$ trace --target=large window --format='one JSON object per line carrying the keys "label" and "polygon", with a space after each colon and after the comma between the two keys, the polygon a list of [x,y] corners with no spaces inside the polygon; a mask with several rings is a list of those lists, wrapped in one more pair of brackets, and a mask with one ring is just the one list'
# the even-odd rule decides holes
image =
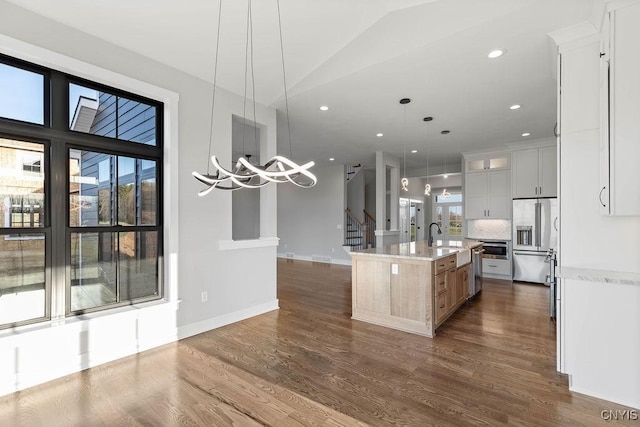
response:
{"label": "large window", "polygon": [[45,147],[43,144],[0,137],[0,325],[16,323],[33,319],[44,319],[48,316],[45,255],[46,234],[44,232],[45,198],[44,178],[42,174],[23,170],[23,159],[35,155],[41,161]]}
{"label": "large window", "polygon": [[162,179],[162,103],[0,55],[0,328],[8,327],[156,299],[162,297],[161,270],[162,234],[162,196],[160,183]]}

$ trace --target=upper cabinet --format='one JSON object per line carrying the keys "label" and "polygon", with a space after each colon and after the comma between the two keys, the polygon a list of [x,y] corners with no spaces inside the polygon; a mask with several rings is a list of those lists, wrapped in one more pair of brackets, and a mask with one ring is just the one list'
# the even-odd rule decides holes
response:
{"label": "upper cabinet", "polygon": [[640,215],[640,182],[636,173],[640,152],[640,51],[637,44],[640,39],[640,3],[633,3],[612,11],[607,15],[603,28],[603,41],[600,56],[600,106],[601,110],[600,119],[601,136],[600,143],[600,186],[598,194],[601,212],[606,215]]}
{"label": "upper cabinet", "polygon": [[511,190],[510,186],[511,178],[510,165],[511,155],[508,153],[495,156],[475,157],[465,159],[465,191],[464,195],[465,203],[465,219],[511,219]]}
{"label": "upper cabinet", "polygon": [[491,156],[484,158],[470,159],[465,161],[465,172],[476,172],[488,170],[502,170],[510,168],[510,157],[507,155],[498,155],[496,156]]}
{"label": "upper cabinet", "polygon": [[557,151],[555,146],[536,148],[514,151],[512,154],[512,198],[557,197]]}

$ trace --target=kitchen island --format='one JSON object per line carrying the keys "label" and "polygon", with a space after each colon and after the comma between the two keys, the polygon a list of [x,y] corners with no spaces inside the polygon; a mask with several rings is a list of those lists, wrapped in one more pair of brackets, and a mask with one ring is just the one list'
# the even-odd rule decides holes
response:
{"label": "kitchen island", "polygon": [[483,244],[481,242],[466,240],[450,246],[441,246],[429,247],[425,241],[398,244],[352,252],[352,319],[359,320],[429,337],[433,337],[437,328],[466,301],[469,294],[469,285],[473,274],[470,254],[470,250]]}

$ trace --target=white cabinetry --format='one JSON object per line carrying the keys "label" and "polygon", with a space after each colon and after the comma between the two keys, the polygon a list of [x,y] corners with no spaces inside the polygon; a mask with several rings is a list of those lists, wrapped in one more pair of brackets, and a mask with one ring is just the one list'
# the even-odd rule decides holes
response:
{"label": "white cabinetry", "polygon": [[470,159],[466,160],[465,165],[465,172],[477,172],[487,170],[498,170],[509,169],[510,165],[510,157],[507,155],[498,155],[484,158]]}
{"label": "white cabinetry", "polygon": [[466,202],[465,219],[510,219],[510,170],[488,170],[483,172],[466,173],[465,178],[465,193],[464,197]]}
{"label": "white cabinetry", "polygon": [[512,154],[512,166],[513,187],[512,194],[513,198],[557,197],[557,153],[555,145],[547,147],[536,148],[514,151]]}
{"label": "white cabinetry", "polygon": [[640,56],[638,48],[640,37],[640,3],[634,3],[610,12],[605,20],[603,44],[601,54],[601,74],[600,78],[601,110],[600,185],[598,193],[602,213],[606,215],[640,215],[640,180],[636,175],[640,156]]}

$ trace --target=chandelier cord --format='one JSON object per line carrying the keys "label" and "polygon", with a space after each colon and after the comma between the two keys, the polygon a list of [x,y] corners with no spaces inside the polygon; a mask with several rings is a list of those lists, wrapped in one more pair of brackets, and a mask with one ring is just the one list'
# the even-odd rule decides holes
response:
{"label": "chandelier cord", "polygon": [[212,139],[213,118],[215,99],[217,79],[217,74],[218,58],[220,35],[221,20],[221,16],[222,0],[219,0],[218,18],[217,27],[216,45],[214,67],[213,91],[212,96],[212,102],[210,116],[209,139],[209,147],[207,159],[207,175],[210,174]]}
{"label": "chandelier cord", "polygon": [[241,156],[244,156],[246,152],[245,147],[245,139],[246,117],[247,88],[247,77],[249,65],[249,47],[250,33],[251,11],[251,0],[248,0],[247,5],[247,16],[246,31],[245,54],[244,83],[243,111],[243,126],[241,134],[242,134],[242,152]]}
{"label": "chandelier cord", "polygon": [[285,100],[286,118],[288,135],[289,145],[289,156],[291,160],[293,160],[292,149],[292,142],[290,124],[288,99],[286,79],[284,52],[282,30],[281,16],[280,7],[280,1],[276,0],[277,6],[278,18],[279,34],[281,50],[281,57],[283,73],[283,79]]}
{"label": "chandelier cord", "polygon": [[[250,48],[251,68],[252,90],[253,107],[254,131],[254,147],[256,151],[255,159],[259,159],[258,133],[257,124],[256,107],[255,84],[254,61],[254,52],[253,31],[253,27],[252,10],[251,6],[249,11],[250,21],[250,29],[251,27],[250,36]],[[251,5],[251,0],[249,0],[249,1]]]}
{"label": "chandelier cord", "polygon": [[407,138],[406,119],[406,109],[407,107],[405,103],[404,108],[404,120],[403,118],[404,124],[403,126],[404,130],[403,134],[404,133],[403,137],[404,141],[404,172],[403,174],[406,179],[406,150]]}
{"label": "chandelier cord", "polygon": [[428,130],[428,122],[425,123],[427,123],[427,127],[425,131],[425,138],[427,143],[426,146],[426,175],[427,181],[428,183],[429,175],[429,149]]}

